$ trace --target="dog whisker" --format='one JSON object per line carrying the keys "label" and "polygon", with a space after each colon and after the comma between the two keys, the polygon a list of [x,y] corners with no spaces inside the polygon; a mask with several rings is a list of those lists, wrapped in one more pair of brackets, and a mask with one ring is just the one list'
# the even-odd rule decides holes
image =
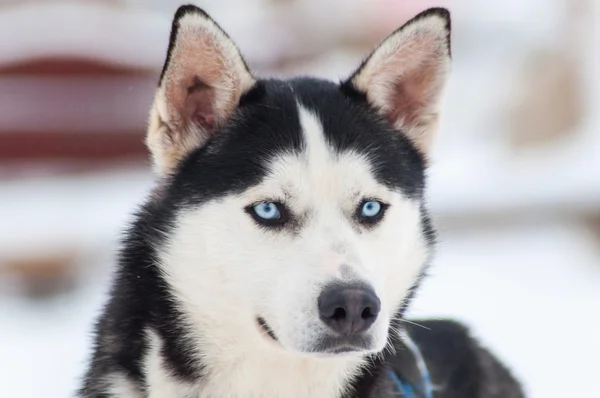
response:
{"label": "dog whisker", "polygon": [[427,330],[431,330],[431,329],[427,327],[416,322],[412,321],[402,318],[393,318],[393,321],[403,322],[409,324],[419,327],[420,327]]}

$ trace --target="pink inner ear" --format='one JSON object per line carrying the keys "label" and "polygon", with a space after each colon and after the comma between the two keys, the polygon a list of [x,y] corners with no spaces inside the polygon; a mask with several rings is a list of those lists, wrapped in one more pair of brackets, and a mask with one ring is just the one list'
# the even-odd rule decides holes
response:
{"label": "pink inner ear", "polygon": [[[175,131],[180,130],[197,134],[201,142],[210,135],[218,123],[225,119],[235,107],[241,88],[240,84],[241,74],[248,71],[235,69],[235,61],[227,57],[231,56],[217,40],[215,35],[206,34],[206,30],[187,29],[180,35],[172,56],[171,64],[167,70],[164,81],[165,99],[168,109],[168,122],[170,130]],[[198,127],[193,132],[185,129],[194,126]]]}
{"label": "pink inner ear", "polygon": [[427,108],[430,108],[435,101],[440,89],[440,78],[443,73],[441,63],[435,59],[430,59],[420,64],[419,66],[407,71],[394,85],[395,89],[390,91],[388,100],[390,112],[388,116],[390,122],[394,123],[401,121],[404,126],[411,127],[418,127],[422,120],[427,118]]}
{"label": "pink inner ear", "polygon": [[387,118],[393,126],[403,131],[416,141],[426,138],[428,129],[437,122],[438,102],[447,76],[449,61],[447,33],[442,26],[436,26],[429,21],[421,26],[413,26],[390,37],[372,54],[367,63],[353,78],[353,82],[358,89],[366,93],[370,102],[380,109],[381,114]]}
{"label": "pink inner ear", "polygon": [[188,89],[185,107],[185,115],[189,118],[191,122],[200,127],[206,132],[210,132],[214,129],[216,122],[216,115],[214,106],[215,98],[214,89],[200,81],[196,79],[196,82],[194,86]]}

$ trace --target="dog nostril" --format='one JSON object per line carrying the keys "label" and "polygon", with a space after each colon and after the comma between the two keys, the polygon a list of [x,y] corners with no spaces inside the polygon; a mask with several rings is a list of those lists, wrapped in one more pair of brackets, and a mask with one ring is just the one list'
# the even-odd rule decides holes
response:
{"label": "dog nostril", "polygon": [[377,315],[373,313],[371,307],[367,307],[362,311],[361,316],[361,318],[366,320],[372,318],[376,317]]}
{"label": "dog nostril", "polygon": [[336,320],[342,320],[346,318],[346,310],[343,308],[339,307],[335,309],[333,314],[331,317],[331,319]]}

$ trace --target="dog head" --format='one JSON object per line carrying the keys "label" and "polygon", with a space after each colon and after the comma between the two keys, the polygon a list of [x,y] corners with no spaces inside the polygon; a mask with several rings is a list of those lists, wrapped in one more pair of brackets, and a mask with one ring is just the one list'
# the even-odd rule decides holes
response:
{"label": "dog head", "polygon": [[324,355],[377,352],[385,347],[391,323],[404,307],[427,262],[432,233],[425,212],[423,198],[427,158],[437,128],[439,105],[450,64],[449,15],[444,9],[433,9],[420,14],[388,37],[347,80],[340,84],[311,78],[285,80],[261,80],[253,76],[236,45],[210,17],[194,6],[184,6],[175,14],[168,53],[150,116],[147,143],[164,186],[159,201],[170,208],[170,219],[157,246],[159,266],[178,303],[204,333],[204,340],[226,345],[253,338],[259,345],[276,339],[279,348],[292,352]]}

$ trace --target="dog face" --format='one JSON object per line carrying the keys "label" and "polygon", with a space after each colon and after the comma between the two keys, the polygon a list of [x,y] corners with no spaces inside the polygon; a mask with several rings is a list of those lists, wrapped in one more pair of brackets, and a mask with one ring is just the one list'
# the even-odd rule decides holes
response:
{"label": "dog face", "polygon": [[449,67],[449,25],[446,11],[434,10],[423,13],[387,38],[346,82],[340,84],[309,78],[287,81],[254,79],[238,50],[225,33],[202,10],[189,6],[181,8],[175,16],[168,55],[152,110],[147,141],[164,186],[155,201],[165,208],[169,219],[156,244],[160,269],[181,310],[188,315],[200,343],[207,349],[243,349],[249,345],[310,355],[359,355],[384,349],[392,319],[398,315],[423,269],[430,248],[430,232],[423,204],[425,161],[437,125],[439,101]]}

